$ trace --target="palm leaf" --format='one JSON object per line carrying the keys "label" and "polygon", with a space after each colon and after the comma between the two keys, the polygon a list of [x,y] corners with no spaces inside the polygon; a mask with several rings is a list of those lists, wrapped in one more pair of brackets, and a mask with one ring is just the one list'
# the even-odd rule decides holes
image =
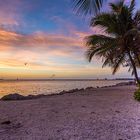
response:
{"label": "palm leaf", "polygon": [[103,2],[107,1],[105,0],[72,0],[74,5],[74,9],[76,12],[76,13],[85,15],[90,14],[90,15],[93,14],[97,14],[100,10],[100,9],[102,6]]}
{"label": "palm leaf", "polygon": [[102,35],[94,35],[86,37],[86,46],[88,46],[88,51],[87,49],[86,55],[89,61],[91,61],[92,57],[95,55],[101,55],[103,56],[110,48],[110,50],[113,49],[114,45],[115,47],[115,42],[114,38]]}

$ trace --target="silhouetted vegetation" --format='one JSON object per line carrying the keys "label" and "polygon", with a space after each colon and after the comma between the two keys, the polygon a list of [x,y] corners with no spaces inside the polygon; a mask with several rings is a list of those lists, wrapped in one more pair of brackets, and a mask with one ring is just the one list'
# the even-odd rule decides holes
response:
{"label": "silhouetted vegetation", "polygon": [[91,26],[94,27],[98,26],[103,29],[104,29],[104,35],[102,34],[96,34],[86,37],[86,44],[88,47],[87,53],[87,57],[90,62],[93,57],[93,56],[97,56],[101,58],[103,62],[103,67],[108,66],[110,66],[113,70],[113,74],[115,74],[120,67],[121,66],[125,67],[129,67],[129,71],[131,71],[135,76],[136,80],[140,85],[140,81],[138,77],[137,68],[140,64],[140,58],[139,54],[140,50],[139,44],[140,40],[140,31],[139,33],[140,25],[140,13],[138,10],[136,13],[134,12],[135,6],[135,0],[132,0],[130,5],[129,6],[125,5],[124,1],[120,1],[114,4],[115,3],[109,3],[111,10],[109,13],[103,12],[91,19]]}
{"label": "silhouetted vegetation", "polygon": [[140,87],[134,94],[134,98],[139,101],[140,101]]}

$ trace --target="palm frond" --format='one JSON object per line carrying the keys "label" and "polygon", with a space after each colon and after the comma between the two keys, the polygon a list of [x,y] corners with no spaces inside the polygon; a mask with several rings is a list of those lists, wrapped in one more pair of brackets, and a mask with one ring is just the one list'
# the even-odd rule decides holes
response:
{"label": "palm frond", "polygon": [[136,29],[140,30],[140,10],[138,10],[134,16],[134,20],[133,18],[134,22],[134,25],[138,28]]}
{"label": "palm frond", "polygon": [[109,4],[111,8],[112,12],[116,13],[120,13],[124,5],[124,1],[122,0],[116,3],[109,3]]}
{"label": "palm frond", "polygon": [[131,3],[129,8],[130,12],[134,12],[133,11],[135,8],[135,0],[131,0]]}
{"label": "palm frond", "polygon": [[124,60],[125,56],[124,54],[119,56],[118,56],[116,60],[114,61],[113,66],[112,65],[113,70],[112,74],[114,74],[119,70],[120,66],[124,63],[125,59]]}
{"label": "palm frond", "polygon": [[100,10],[100,9],[102,6],[103,2],[107,1],[105,0],[72,0],[74,5],[74,9],[76,12],[76,13],[85,15],[90,14],[90,15],[97,14]]}
{"label": "palm frond", "polygon": [[105,54],[108,50],[113,48],[114,46],[114,40],[115,42],[114,38],[102,35],[95,35],[87,37],[86,38],[86,46],[88,46],[88,51],[87,49],[86,55],[89,61],[91,61],[92,57],[95,55],[101,55]]}

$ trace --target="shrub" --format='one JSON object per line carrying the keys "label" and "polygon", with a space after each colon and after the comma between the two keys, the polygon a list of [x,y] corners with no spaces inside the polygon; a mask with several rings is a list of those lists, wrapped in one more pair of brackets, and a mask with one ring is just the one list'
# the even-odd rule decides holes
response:
{"label": "shrub", "polygon": [[139,89],[135,91],[134,96],[134,98],[138,101],[140,101],[140,87]]}

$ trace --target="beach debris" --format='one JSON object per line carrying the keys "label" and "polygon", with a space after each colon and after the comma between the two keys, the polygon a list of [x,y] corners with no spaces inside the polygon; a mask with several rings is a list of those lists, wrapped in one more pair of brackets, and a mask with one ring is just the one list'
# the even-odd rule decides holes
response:
{"label": "beach debris", "polygon": [[11,124],[11,121],[8,120],[0,123],[3,125],[7,125]]}
{"label": "beach debris", "polygon": [[75,88],[77,89],[74,89],[67,91],[64,90],[59,93],[58,95],[62,95],[68,93],[72,93],[84,90],[83,88],[81,89]]}
{"label": "beach debris", "polygon": [[66,92],[68,93],[73,93],[79,91],[79,89],[77,88],[75,89],[73,89]]}
{"label": "beach debris", "polygon": [[57,130],[58,133],[62,132],[60,131],[62,130]]}
{"label": "beach debris", "polygon": [[9,94],[2,97],[1,100],[6,101],[19,100],[25,100],[36,99],[46,96],[44,94],[34,95],[32,95],[24,96],[17,93],[13,93],[15,94]]}
{"label": "beach debris", "polygon": [[41,94],[37,95],[31,95],[25,96],[25,100],[31,99],[35,99],[40,98],[45,96],[47,95]]}
{"label": "beach debris", "polygon": [[134,81],[130,81],[128,82],[122,82],[115,85],[116,86],[121,86],[132,85],[136,85],[136,82]]}
{"label": "beach debris", "polygon": [[22,127],[21,123],[18,123],[13,126],[14,128],[18,128]]}
{"label": "beach debris", "polygon": [[70,112],[66,112],[66,114],[70,114]]}
{"label": "beach debris", "polygon": [[59,111],[53,110],[52,111],[52,112],[57,114],[58,112]]}
{"label": "beach debris", "polygon": [[82,88],[80,89],[78,90],[80,91],[84,91],[86,89]]}
{"label": "beach debris", "polygon": [[97,114],[95,112],[91,112],[91,114]]}
{"label": "beach debris", "polygon": [[66,91],[64,90],[60,92],[59,95],[62,95],[66,93]]}
{"label": "beach debris", "polygon": [[118,113],[122,113],[120,111],[117,110],[114,112]]}
{"label": "beach debris", "polygon": [[1,98],[1,100],[24,100],[26,98],[24,96],[17,93],[12,94],[6,95]]}
{"label": "beach debris", "polygon": [[94,88],[92,87],[87,87],[86,90],[92,90]]}
{"label": "beach debris", "polygon": [[17,122],[12,122],[9,120],[1,122],[1,125],[3,125],[2,128],[4,129],[0,130],[0,133],[5,132],[11,130],[13,130],[21,128],[23,125],[21,123]]}

